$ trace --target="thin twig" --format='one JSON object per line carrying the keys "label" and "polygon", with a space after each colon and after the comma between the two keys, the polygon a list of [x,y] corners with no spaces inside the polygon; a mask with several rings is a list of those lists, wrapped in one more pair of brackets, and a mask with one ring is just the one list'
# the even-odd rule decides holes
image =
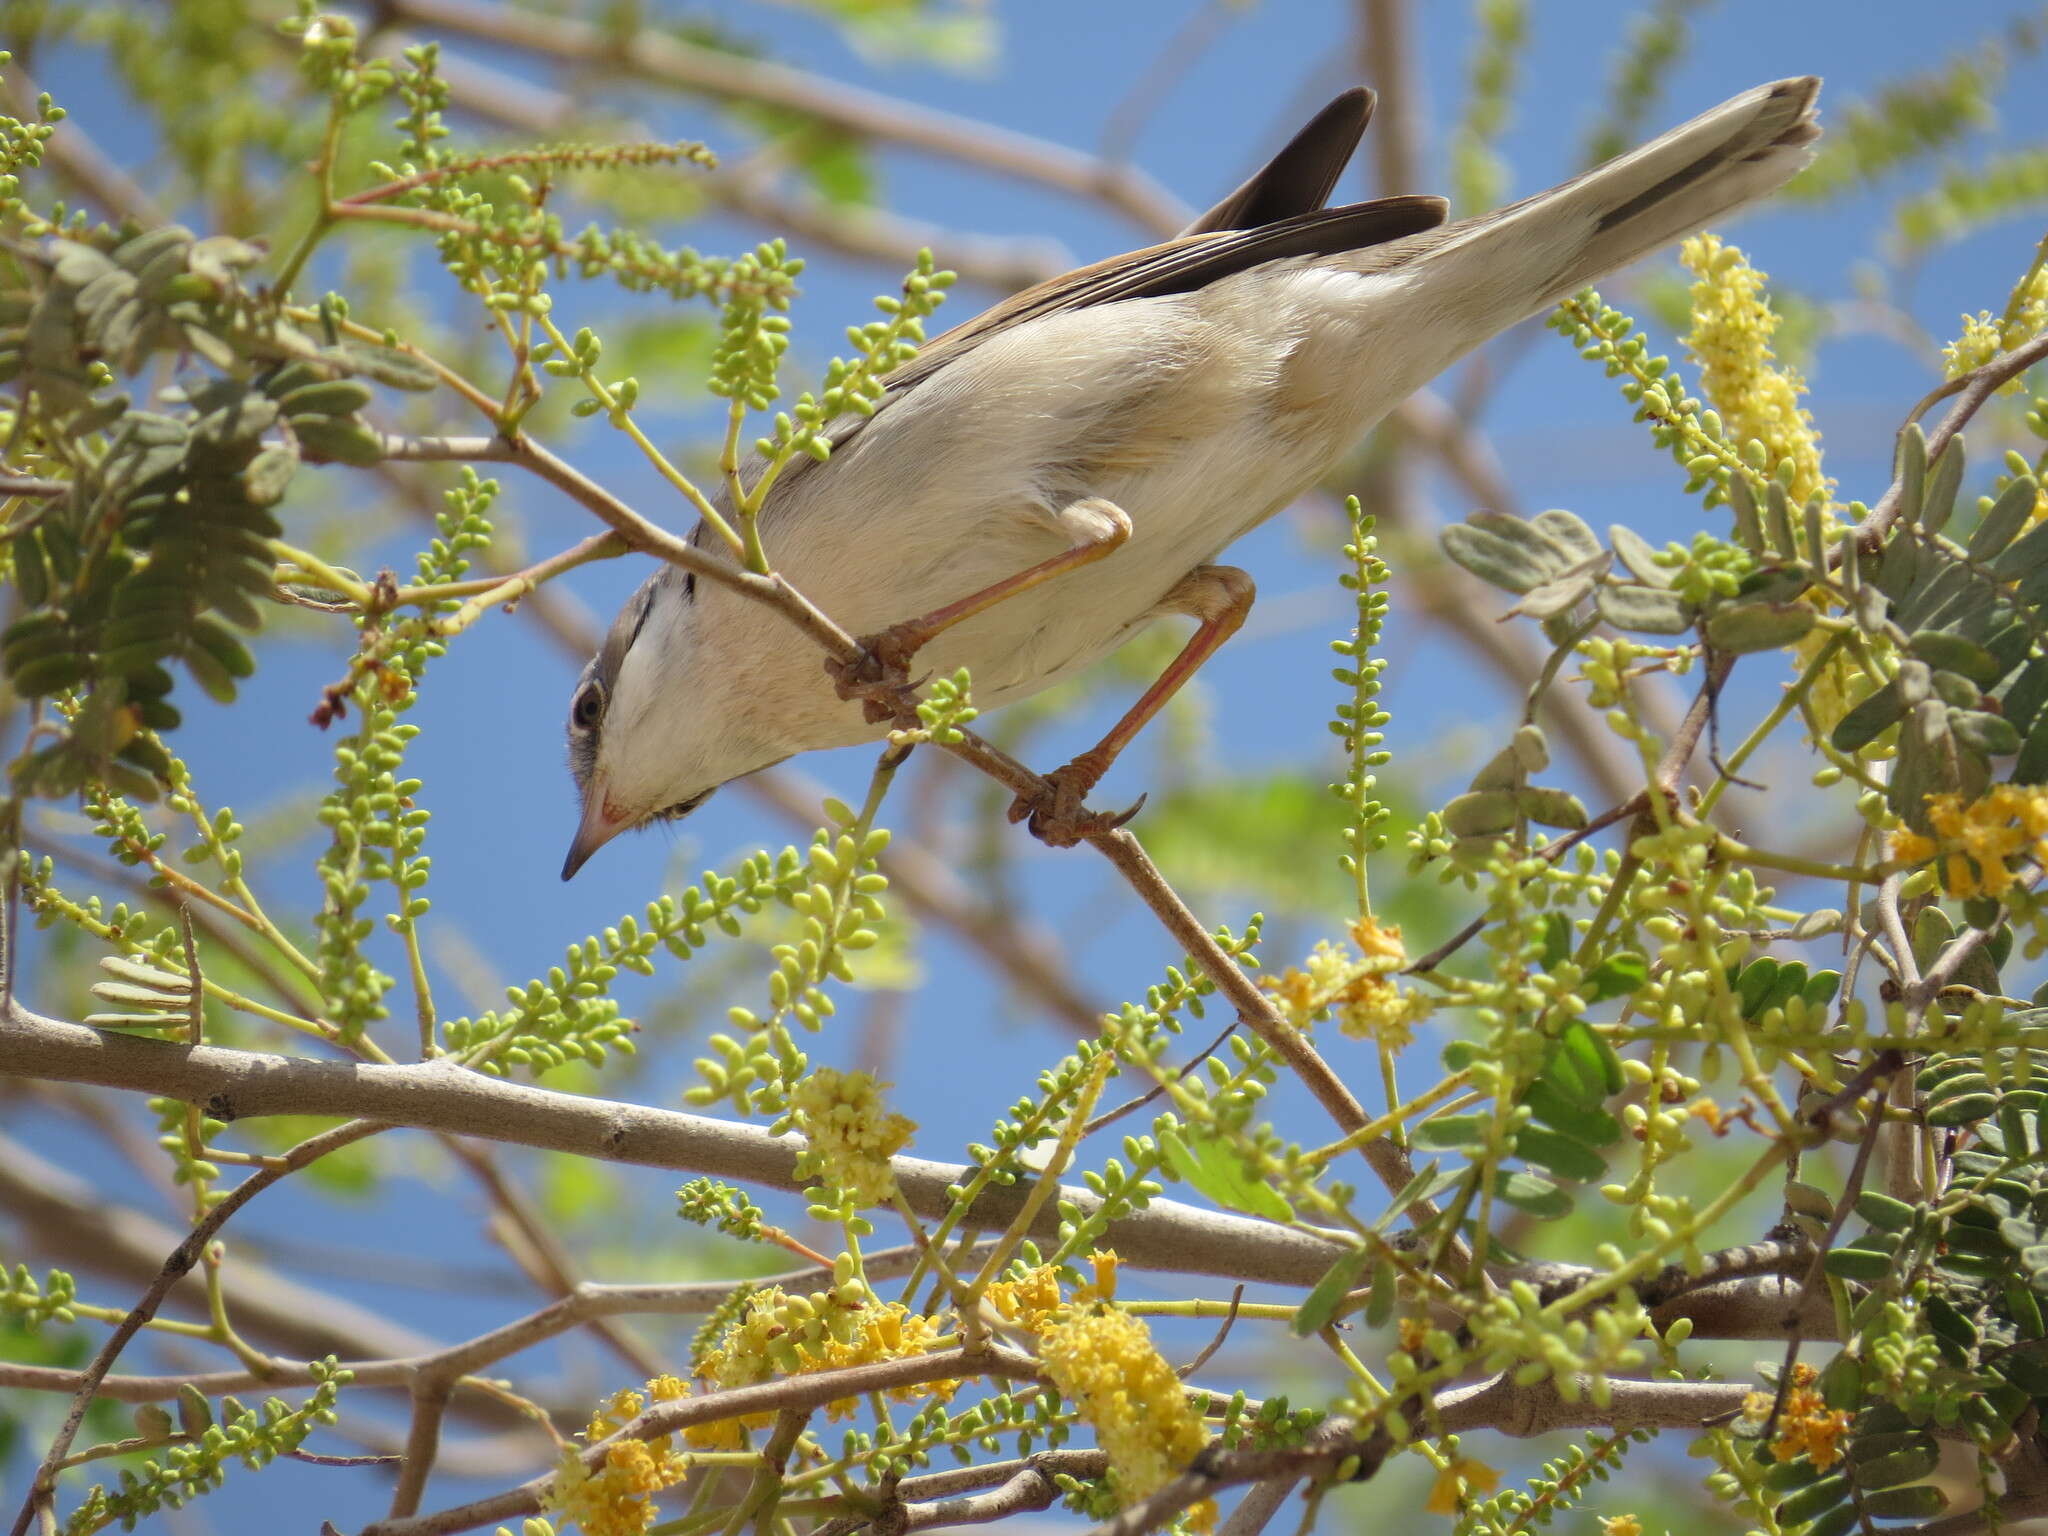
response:
{"label": "thin twig", "polygon": [[54,1499],[56,1471],[69,1452],[99,1385],[124,1348],[155,1314],[173,1286],[198,1263],[207,1245],[234,1214],[265,1189],[323,1156],[388,1127],[371,1120],[353,1120],[302,1141],[283,1156],[279,1166],[255,1170],[204,1215],[165,1260],[155,1280],[98,1351],[83,1373],[63,1423],[31,1480],[10,1536],[25,1536],[39,1514]]}
{"label": "thin twig", "polygon": [[438,34],[466,35],[496,48],[511,48],[549,60],[593,66],[723,101],[768,106],[832,126],[856,137],[894,143],[1107,204],[1156,236],[1169,235],[1187,221],[1181,205],[1143,174],[1064,146],[858,88],[816,74],[691,43],[671,31],[648,28],[619,37],[601,24],[467,0],[388,0],[389,15]]}

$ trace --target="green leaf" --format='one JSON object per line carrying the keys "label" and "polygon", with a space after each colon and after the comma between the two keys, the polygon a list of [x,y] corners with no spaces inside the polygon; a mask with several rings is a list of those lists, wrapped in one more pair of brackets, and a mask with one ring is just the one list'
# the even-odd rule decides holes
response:
{"label": "green leaf", "polygon": [[1766,997],[1773,989],[1778,979],[1779,961],[1764,956],[1744,967],[1736,979],[1736,995],[1742,1014],[1746,1017],[1752,1017],[1760,1011]]}
{"label": "green leaf", "polygon": [[1922,630],[1911,636],[1908,643],[1912,653],[1936,669],[1958,674],[1986,687],[1998,680],[2003,670],[1996,658],[1981,646],[1958,635],[1936,630]]}
{"label": "green leaf", "polygon": [[1197,1127],[1186,1127],[1163,1134],[1160,1141],[1176,1174],[1220,1206],[1282,1222],[1292,1218],[1292,1209],[1273,1187],[1255,1174],[1235,1145],[1221,1137]]}
{"label": "green leaf", "polygon": [[1845,753],[1855,753],[1901,719],[1907,706],[1895,679],[1865,699],[1842,718],[1833,731],[1831,740],[1836,749]]}
{"label": "green leaf", "polygon": [[1431,1192],[1439,1176],[1439,1164],[1432,1160],[1417,1171],[1395,1196],[1386,1210],[1374,1224],[1373,1230],[1382,1232],[1414,1203]]}
{"label": "green leaf", "polygon": [[1443,528],[1440,538],[1445,554],[1467,571],[1494,586],[1516,594],[1524,594],[1543,584],[1550,577],[1552,561],[1543,553],[1524,544],[1468,524],[1454,524]]}
{"label": "green leaf", "polygon": [[1375,1267],[1372,1284],[1364,1314],[1367,1325],[1373,1328],[1383,1327],[1391,1317],[1398,1299],[1398,1276],[1394,1264],[1383,1257]]}
{"label": "green leaf", "polygon": [[1873,1227],[1888,1232],[1902,1232],[1913,1220],[1914,1206],[1878,1191],[1866,1190],[1859,1194],[1855,1207],[1856,1214]]}
{"label": "green leaf", "polygon": [[1570,1215],[1574,1204],[1572,1198],[1551,1181],[1533,1173],[1520,1170],[1505,1170],[1496,1177],[1493,1186],[1496,1196],[1538,1220],[1558,1220]]}
{"label": "green leaf", "polygon": [[1879,1489],[1865,1493],[1862,1500],[1866,1512],[1875,1518],[1892,1519],[1925,1519],[1941,1513],[1947,1506],[1947,1495],[1937,1485],[1923,1483],[1910,1486]]}
{"label": "green leaf", "polygon": [[1867,1283],[1875,1282],[1884,1278],[1893,1267],[1893,1255],[1859,1248],[1839,1248],[1828,1251],[1824,1259],[1824,1270],[1831,1276]]}
{"label": "green leaf", "polygon": [[1673,580],[1672,572],[1658,563],[1656,550],[1636,531],[1624,524],[1612,524],[1609,531],[1609,543],[1622,564],[1646,587],[1668,588]]}
{"label": "green leaf", "polygon": [[1606,1171],[1605,1161],[1593,1150],[1567,1135],[1541,1125],[1531,1124],[1522,1127],[1516,1134],[1516,1154],[1564,1178],[1584,1182],[1602,1177]]}
{"label": "green leaf", "polygon": [[1705,621],[1702,634],[1713,648],[1724,653],[1737,655],[1777,649],[1794,643],[1811,631],[1818,615],[1810,604],[1796,601],[1787,603],[1748,603],[1716,609]]}
{"label": "green leaf", "polygon": [[1958,742],[1981,756],[1988,757],[2012,756],[2022,751],[2023,740],[2013,724],[2000,715],[1973,709],[1951,709],[1948,720],[1949,728]]}
{"label": "green leaf", "polygon": [[1505,833],[1515,826],[1517,791],[1500,789],[1469,792],[1458,796],[1445,805],[1441,813],[1445,826],[1456,837],[1476,837]]}
{"label": "green leaf", "polygon": [[1521,1100],[1535,1120],[1563,1132],[1590,1147],[1608,1146],[1622,1135],[1622,1126],[1615,1117],[1602,1108],[1586,1105],[1572,1098],[1546,1076],[1535,1079],[1525,1090]]}
{"label": "green leaf", "polygon": [[1572,927],[1570,919],[1562,912],[1552,911],[1545,914],[1543,947],[1539,961],[1546,971],[1553,970],[1569,956]]}
{"label": "green leaf", "polygon": [[1646,956],[1630,951],[1624,951],[1611,956],[1589,974],[1586,980],[1590,1001],[1596,1002],[1619,996],[1631,995],[1646,983],[1649,968]]}
{"label": "green leaf", "polygon": [[1513,803],[1523,816],[1539,825],[1566,830],[1580,830],[1588,825],[1589,817],[1584,805],[1577,797],[1561,789],[1529,786],[1512,793]]}
{"label": "green leaf", "polygon": [[1845,1473],[1836,1473],[1792,1494],[1778,1507],[1777,1520],[1782,1527],[1803,1524],[1849,1498],[1849,1482]]}
{"label": "green leaf", "polygon": [[1358,1247],[1344,1252],[1325,1272],[1300,1305],[1290,1325],[1296,1336],[1306,1338],[1317,1333],[1334,1319],[1340,1305],[1357,1286],[1371,1257],[1369,1249]]}
{"label": "green leaf", "polygon": [[1612,1046],[1583,1020],[1572,1020],[1565,1026],[1544,1069],[1544,1078],[1577,1104],[1598,1106],[1605,1098],[1620,1091],[1624,1084],[1620,1061]]}
{"label": "green leaf", "polygon": [[1412,1138],[1415,1146],[1437,1150],[1461,1149],[1481,1145],[1484,1139],[1482,1128],[1491,1117],[1478,1113],[1438,1116],[1424,1121],[1415,1127]]}
{"label": "green leaf", "polygon": [[1608,583],[1600,586],[1595,593],[1595,605],[1601,617],[1614,628],[1630,632],[1672,636],[1689,632],[1695,621],[1694,611],[1676,592],[1633,583]]}

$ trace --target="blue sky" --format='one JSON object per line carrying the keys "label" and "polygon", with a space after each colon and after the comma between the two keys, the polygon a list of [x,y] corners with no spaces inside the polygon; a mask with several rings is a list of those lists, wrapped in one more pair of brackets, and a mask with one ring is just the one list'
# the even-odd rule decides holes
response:
{"label": "blue sky", "polygon": [[[524,623],[493,619],[436,665],[413,721],[424,728],[411,760],[433,813],[436,918],[431,943],[444,1004],[480,975],[500,985],[543,972],[572,943],[703,868],[799,837],[742,793],[726,792],[674,831],[619,840],[566,887],[555,878],[574,820],[560,737],[575,666]],[[970,73],[866,59],[800,11],[731,1],[660,14],[718,16],[786,61],[1066,144],[1092,148],[1135,75],[1187,15],[1187,5],[1039,0],[997,8],[1004,45],[993,65]],[[1327,519],[1280,517],[1235,549],[1263,593],[1251,626],[1205,671],[1207,759],[1237,773],[1289,768],[1334,777],[1327,643],[1348,628]],[[1350,6],[1327,0],[1250,4],[1158,106],[1135,145],[1138,163],[1196,206],[1225,192],[1329,93],[1372,72],[1351,58]],[[1625,520],[1657,542],[1687,538],[1702,519],[1598,372],[1555,335],[1522,338],[1483,419],[1525,508],[1570,507],[1596,526]],[[2032,10],[2003,0],[1974,0],[1945,39],[1924,7],[1885,0],[1728,1],[1705,9],[1653,121],[1661,128],[1763,80],[1809,71],[1826,77],[1821,115]],[[891,1013],[895,1097],[920,1121],[919,1154],[954,1158],[1063,1047],[1061,1037],[996,996],[997,985],[954,941],[932,934],[920,988]],[[196,705],[181,744],[210,800],[254,811],[320,791],[331,743],[300,722],[338,667],[346,642],[274,644],[234,714]],[[1503,737],[1514,707],[1499,683],[1414,615],[1395,572],[1389,743],[1405,781],[1441,801]],[[252,1239],[400,1248],[415,1259],[494,1264],[474,1191],[415,1140],[386,1148],[394,1186],[374,1205],[265,1198],[238,1226]],[[1625,4],[1537,3],[1503,150],[1517,196],[1570,174],[1601,97]],[[1177,955],[1149,919],[1131,916],[1088,852],[1055,853],[1016,838],[1014,901],[1066,939],[1080,984],[1105,1007],[1138,996]],[[1083,261],[1143,242],[1143,232],[1096,207],[956,164],[889,150],[879,160],[891,207],[965,232],[1053,235]],[[1855,334],[1825,341],[1810,366],[1814,407],[1844,496],[1875,499],[1898,418],[1930,382],[1923,363],[1890,340]],[[1773,276],[1821,303],[1851,298],[1855,271],[1879,258],[1893,200],[1926,174],[1825,210],[1766,210],[1743,221],[1736,237]],[[1953,334],[1960,310],[1999,304],[2041,229],[2011,220],[1934,254],[1918,272],[1906,306],[1937,337]],[[1461,98],[1473,31],[1466,5],[1417,5],[1427,186],[1447,185],[1445,138]],[[295,1467],[242,1478],[206,1506],[222,1531],[259,1530],[282,1497],[318,1496],[343,1528],[377,1513],[375,1490],[351,1476]],[[633,1241],[600,1245],[589,1266],[595,1278],[667,1272],[672,1175],[631,1169],[584,1196],[633,1215]],[[453,1337],[502,1320],[526,1303],[316,1272],[310,1277],[421,1329]],[[812,371],[893,275],[823,258],[806,274],[794,354]],[[677,527],[684,513],[623,441],[594,430],[568,444],[575,462]],[[636,1074],[597,1088],[674,1106],[703,1033],[650,1030]],[[55,60],[42,81],[120,151],[137,148],[135,119],[91,86],[84,60]],[[2040,141],[2048,131],[2042,60],[2018,60],[1990,144]],[[582,536],[583,514],[526,483],[506,486],[537,552]],[[91,1175],[112,1172],[76,1121],[31,1111],[19,1118],[38,1149]],[[699,1024],[759,991],[758,967],[692,970]],[[716,117],[627,89],[629,109],[659,132],[731,139]],[[574,574],[567,586],[605,616],[645,573],[640,562],[618,562]],[[845,798],[858,800],[873,754],[850,750],[795,765]],[[1033,757],[1048,766],[1094,738],[1108,707],[1034,736]],[[817,1046],[818,1060],[852,1060],[869,1003],[853,996]],[[771,232],[718,220],[660,235],[717,251]],[[1130,800],[1162,770],[1142,749],[1113,776],[1097,803]],[[281,864],[266,889],[285,910],[316,898],[305,860]],[[1204,905],[1203,918],[1235,924],[1287,893],[1253,890]],[[557,312],[567,327],[617,310],[611,296],[564,290]],[[613,1362],[572,1346],[564,1367],[593,1387],[615,1386]],[[1730,701],[1731,723],[1745,730],[1774,683],[1759,674]],[[1430,481],[1433,512],[1445,521],[1471,510],[1453,488]],[[678,978],[666,968],[653,986],[631,989],[635,1009],[654,1006]],[[990,296],[960,291],[943,318],[964,319]],[[77,1017],[80,999],[36,994],[39,1005]],[[431,1503],[462,1496],[461,1484],[437,1481]],[[1768,802],[1752,796],[1743,811],[1768,826]],[[131,1299],[88,1281],[94,1300]],[[1398,853],[1379,879],[1398,884]],[[918,820],[905,803],[884,820]]]}

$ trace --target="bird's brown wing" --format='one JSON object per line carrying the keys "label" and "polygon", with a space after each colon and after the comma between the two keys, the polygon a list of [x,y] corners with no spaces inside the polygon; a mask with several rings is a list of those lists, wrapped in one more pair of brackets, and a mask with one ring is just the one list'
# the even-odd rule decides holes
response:
{"label": "bird's brown wing", "polygon": [[1252,229],[1203,232],[1094,263],[1020,292],[934,340],[884,381],[890,394],[900,394],[994,336],[1041,316],[1113,302],[1190,292],[1250,268],[1289,257],[1345,252],[1394,240],[1440,225],[1447,216],[1447,203],[1435,196],[1405,195],[1332,209],[1313,210]]}

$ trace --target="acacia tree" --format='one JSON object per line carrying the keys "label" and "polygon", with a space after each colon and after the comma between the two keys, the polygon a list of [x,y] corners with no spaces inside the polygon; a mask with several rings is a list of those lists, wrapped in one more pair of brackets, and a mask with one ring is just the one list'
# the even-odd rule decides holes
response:
{"label": "acacia tree", "polygon": [[[1012,286],[1057,262],[1040,248],[931,232],[821,191],[852,176],[842,133],[913,145],[1091,196],[1164,233],[1179,210],[1130,169],[865,96],[679,32],[433,0],[387,0],[368,32],[341,16],[184,0],[158,9],[11,17],[23,49],[92,45],[128,77],[211,228],[174,224],[8,61],[17,115],[0,121],[0,373],[9,383],[1,502],[12,617],[0,645],[17,721],[5,802],[10,915],[0,1072],[176,1182],[187,1230],[151,1223],[110,1184],[80,1201],[11,1142],[0,1177],[21,1245],[0,1296],[7,1422],[31,1430],[15,1532],[131,1525],[281,1456],[391,1485],[380,1536],[490,1528],[851,1533],[992,1521],[1064,1502],[1107,1531],[1261,1529],[1297,1491],[1310,1519],[1354,1486],[1425,1468],[1428,1507],[1473,1532],[1514,1533],[1571,1510],[1665,1431],[1707,1460],[1702,1508],[1769,1532],[1969,1531],[2047,1509],[2043,1095],[2031,1077],[2048,1022],[2007,980],[2048,944],[2038,883],[2048,860],[2048,405],[2024,390],[2048,345],[2048,241],[1940,355],[1942,378],[1904,416],[1889,483],[1844,489],[1828,476],[1760,271],[1712,235],[1686,243],[1690,284],[1664,293],[1691,360],[1683,371],[1590,291],[1552,317],[1676,462],[1670,501],[1707,514],[1689,544],[1512,512],[1466,411],[1423,396],[1358,476],[1339,576],[1351,599],[1332,705],[1344,894],[1307,955],[1262,956],[1260,919],[1211,928],[1147,857],[1153,831],[1304,853],[1245,796],[1086,838],[1188,959],[1104,1016],[974,866],[888,833],[906,760],[946,754],[1017,793],[1043,781],[980,733],[967,675],[881,694],[896,723],[858,808],[767,779],[817,830],[626,915],[487,1011],[452,1017],[430,963],[430,794],[406,763],[442,655],[533,615],[576,651],[589,640],[548,584],[591,561],[649,554],[777,609],[821,661],[858,662],[857,642],[780,577],[752,522],[772,476],[880,399],[953,279]],[[486,1193],[544,1302],[473,1337],[433,1341],[267,1276],[234,1249],[231,1223],[250,1201],[308,1200],[351,1147],[427,1135]],[[812,1065],[845,984],[904,945],[904,910],[961,931],[1005,985],[1072,1029],[964,1163],[906,1156],[917,1105],[890,1105],[874,1074]],[[348,631],[353,655],[315,714],[335,742],[309,911],[279,901],[279,871],[178,755],[190,690],[233,702],[269,623]],[[1480,581],[1518,596],[1524,641],[1466,631],[1527,695],[1522,720],[1463,791],[1406,824],[1382,795],[1381,622],[1408,580],[1380,561],[1378,509],[1400,524],[1417,598],[1457,623]],[[667,248],[617,222],[681,167],[695,197],[771,220],[805,242],[910,268],[818,386],[778,410],[798,260],[780,239],[727,259]],[[718,1277],[604,1284],[527,1199],[509,1148],[671,1170]],[[574,112],[399,27],[608,68],[736,104],[769,146],[768,174],[721,171],[703,146],[607,137],[543,146]],[[710,306],[709,389],[726,407],[702,473],[659,448],[638,385],[569,314],[600,283]],[[2025,31],[1847,109],[1798,196],[1834,196],[1966,139]],[[702,1049],[688,1114],[605,1090],[643,1031],[613,995],[623,972],[741,1004]],[[1501,194],[1495,144],[1524,42],[1521,6],[1486,0],[1454,160],[1467,208]],[[1900,211],[1903,238],[1923,242],[2039,198],[2045,150],[2017,150],[1956,172]],[[1738,838],[1723,801],[1767,745],[1806,761],[1825,845],[1770,847]],[[1685,41],[1687,5],[1664,3],[1623,48],[1595,156],[1630,142]],[[351,470],[351,493],[431,515],[414,567],[365,575],[366,536],[324,514],[308,464]],[[573,462],[575,419],[628,439],[710,535],[691,543]],[[1391,111],[1375,131],[1386,188],[1413,183],[1403,7],[1369,0],[1360,16]],[[502,497],[545,484],[589,515],[589,536],[535,561],[505,554]],[[527,1352],[575,1332],[595,1337],[635,1383],[592,1403],[551,1384]],[[1413,469],[1425,453],[1485,507],[1418,548]],[[1336,1384],[1283,1399],[1218,1346],[1258,1330],[1262,1356],[1331,1362]],[[841,3],[845,24],[955,43],[972,17]],[[1501,1491],[1483,1434],[1571,1433],[1541,1469]],[[1443,943],[1414,955],[1387,914],[1403,887],[1458,915]],[[1777,667],[1787,680],[1760,719],[1725,720],[1731,678]],[[774,941],[764,976],[716,968],[752,932]],[[395,1445],[360,1410],[398,1393],[410,1419]],[[1641,1479],[1605,1519],[1630,1536],[1653,1505]],[[145,1336],[175,1347],[154,1375],[116,1369]],[[492,1491],[451,1502],[433,1479],[452,1461]],[[1364,1041],[1362,1074],[1326,1060],[1333,1033]],[[1714,1344],[1770,1340],[1754,1369]],[[72,1252],[89,1279],[20,1261]],[[684,1317],[660,1345],[624,1324]],[[1134,1270],[1190,1294],[1135,1297]],[[1218,1331],[1171,1365],[1183,1327]],[[467,1456],[458,1427],[501,1432]]]}

